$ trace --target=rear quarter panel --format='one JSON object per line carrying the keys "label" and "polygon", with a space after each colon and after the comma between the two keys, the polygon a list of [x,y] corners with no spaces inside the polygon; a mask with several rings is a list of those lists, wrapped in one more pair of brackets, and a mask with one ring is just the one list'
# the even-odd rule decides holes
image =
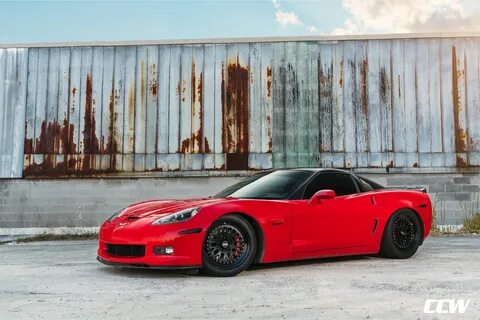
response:
{"label": "rear quarter panel", "polygon": [[420,219],[423,225],[423,240],[427,237],[431,229],[432,221],[432,206],[430,198],[427,193],[419,192],[421,191],[401,190],[378,190],[371,193],[373,202],[379,215],[379,229],[382,230],[382,235],[385,225],[387,224],[388,220],[393,213],[401,209],[406,208],[416,212]]}

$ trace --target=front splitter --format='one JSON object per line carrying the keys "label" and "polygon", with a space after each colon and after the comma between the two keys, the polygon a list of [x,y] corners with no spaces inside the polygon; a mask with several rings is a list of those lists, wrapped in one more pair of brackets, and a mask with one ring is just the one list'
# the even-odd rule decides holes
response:
{"label": "front splitter", "polygon": [[151,265],[140,263],[124,263],[112,262],[104,259],[99,256],[97,256],[97,260],[102,263],[109,266],[116,267],[130,268],[145,269],[166,270],[175,270],[196,269],[203,267],[201,266],[177,266]]}

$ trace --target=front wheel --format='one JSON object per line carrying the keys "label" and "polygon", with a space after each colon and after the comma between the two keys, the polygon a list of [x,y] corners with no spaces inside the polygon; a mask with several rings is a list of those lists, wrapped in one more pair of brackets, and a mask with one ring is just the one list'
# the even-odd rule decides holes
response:
{"label": "front wheel", "polygon": [[421,242],[423,236],[421,223],[415,213],[407,209],[402,209],[393,214],[390,218],[384,230],[381,244],[380,255],[388,258],[405,259],[409,258],[415,254]]}
{"label": "front wheel", "polygon": [[203,246],[203,269],[206,273],[217,276],[232,276],[237,274],[249,267],[252,263],[256,253],[257,243],[254,230],[250,224],[245,219],[238,215],[226,215],[215,221],[208,230],[205,239]]}

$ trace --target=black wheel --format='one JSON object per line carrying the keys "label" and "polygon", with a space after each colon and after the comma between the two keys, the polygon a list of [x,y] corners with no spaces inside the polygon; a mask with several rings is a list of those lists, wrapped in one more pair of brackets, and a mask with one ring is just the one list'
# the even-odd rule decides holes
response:
{"label": "black wheel", "polygon": [[257,245],[255,233],[253,227],[245,219],[238,215],[227,215],[220,218],[213,223],[207,232],[203,246],[203,269],[206,273],[217,276],[232,276],[237,274],[249,267],[253,262],[256,252]]}
{"label": "black wheel", "polygon": [[381,244],[380,255],[389,258],[406,259],[415,254],[422,240],[422,228],[421,223],[415,213],[407,209],[402,209],[392,215],[389,220],[384,230]]}

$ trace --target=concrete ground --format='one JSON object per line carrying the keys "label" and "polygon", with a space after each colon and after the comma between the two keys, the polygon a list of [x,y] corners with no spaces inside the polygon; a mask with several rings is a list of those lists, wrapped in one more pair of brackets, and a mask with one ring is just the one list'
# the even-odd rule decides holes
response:
{"label": "concrete ground", "polygon": [[[323,319],[480,319],[480,237],[430,237],[414,257],[408,260],[391,260],[374,257],[356,257],[273,264],[255,267],[232,278],[216,278],[193,274],[144,270],[115,269],[101,265],[95,259],[96,243],[92,241],[50,242],[4,245],[0,245],[0,319],[225,319],[230,318],[253,319]],[[470,303],[464,315],[431,315],[422,313],[426,299],[471,299]]]}

